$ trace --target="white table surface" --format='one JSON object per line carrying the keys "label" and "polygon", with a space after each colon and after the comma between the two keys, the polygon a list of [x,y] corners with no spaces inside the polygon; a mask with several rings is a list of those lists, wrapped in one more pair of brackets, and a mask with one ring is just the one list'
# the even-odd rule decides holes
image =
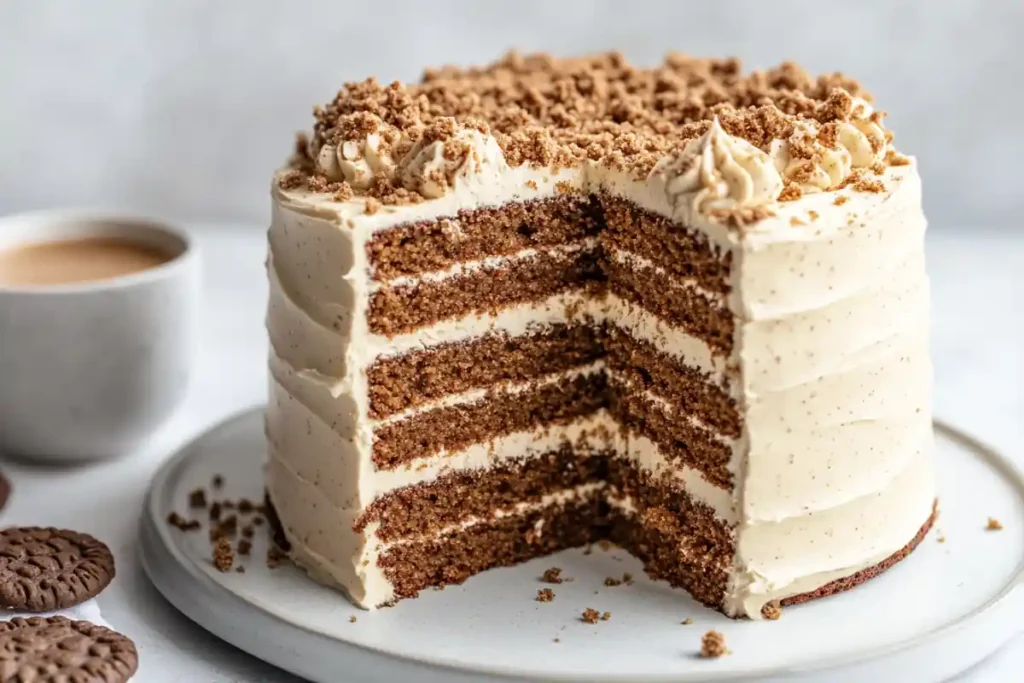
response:
{"label": "white table surface", "polygon": [[[175,611],[148,582],[135,556],[135,538],[142,498],[151,475],[167,455],[224,417],[262,402],[265,390],[266,344],[263,323],[266,289],[263,267],[265,230],[254,226],[194,226],[204,261],[205,291],[201,322],[202,338],[190,394],[176,414],[140,453],[124,460],[69,468],[41,467],[12,462],[2,464],[14,486],[13,496],[0,520],[5,525],[51,525],[88,531],[111,545],[117,559],[117,578],[98,600],[103,618],[135,641],[141,654],[138,680],[147,683],[285,683],[297,680],[216,639]],[[933,230],[929,237],[929,266],[933,282],[936,413],[999,448],[1024,465],[1024,353],[1024,236],[983,230],[948,232]],[[967,683],[997,683],[1019,679],[1024,666],[1024,635],[957,680]],[[893,680],[914,681],[913,671],[894,672]],[[984,501],[979,501],[979,518],[985,518]]]}

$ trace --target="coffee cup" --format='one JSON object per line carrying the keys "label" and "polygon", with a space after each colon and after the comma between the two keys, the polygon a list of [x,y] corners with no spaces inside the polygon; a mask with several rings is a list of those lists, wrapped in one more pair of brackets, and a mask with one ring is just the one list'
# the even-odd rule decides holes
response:
{"label": "coffee cup", "polygon": [[46,212],[0,217],[0,453],[36,460],[62,461],[91,460],[124,456],[139,448],[172,413],[186,393],[193,356],[200,272],[196,247],[185,232],[156,220],[95,212]]}

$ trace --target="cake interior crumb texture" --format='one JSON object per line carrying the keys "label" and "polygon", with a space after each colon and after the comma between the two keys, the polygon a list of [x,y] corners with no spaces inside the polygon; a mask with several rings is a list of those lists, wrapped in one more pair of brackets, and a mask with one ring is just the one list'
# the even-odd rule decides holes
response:
{"label": "cake interior crumb texture", "polygon": [[[418,84],[349,83],[314,113],[314,125],[273,180],[268,259],[269,400],[266,415],[268,520],[293,562],[366,609],[393,605],[427,588],[462,582],[478,572],[593,543],[613,542],[641,560],[648,574],[733,617],[778,618],[781,608],[851,588],[903,560],[928,532],[937,513],[932,457],[928,299],[920,180],[915,160],[898,152],[881,110],[859,83],[838,73],[812,77],[794,64],[745,73],[737,60],[698,59],[674,53],[655,68],[637,68],[615,53],[572,59],[512,53],[486,68],[430,70]],[[553,585],[567,579],[552,567],[540,578]],[[612,615],[588,609],[582,619],[607,620]],[[536,600],[552,600],[554,592],[541,587]]]}

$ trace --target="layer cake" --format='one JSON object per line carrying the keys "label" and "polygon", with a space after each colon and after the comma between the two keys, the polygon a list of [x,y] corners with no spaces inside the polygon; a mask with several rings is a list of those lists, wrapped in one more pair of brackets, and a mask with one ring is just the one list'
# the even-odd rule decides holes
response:
{"label": "layer cake", "polygon": [[912,551],[934,519],[928,314],[920,180],[914,160],[897,152],[882,117],[858,83],[836,73],[813,78],[793,64],[744,74],[736,60],[706,60],[674,54],[653,70],[632,67],[617,53],[568,60],[511,54],[485,69],[435,69],[418,84],[348,83],[327,106],[316,108],[314,130],[274,179],[268,262],[270,363],[267,494],[292,559],[318,581],[338,587],[362,608],[390,605],[427,587],[462,581],[477,572],[608,538],[643,560],[647,572],[730,616],[758,618],[767,603],[788,604],[843,590],[880,572]]}

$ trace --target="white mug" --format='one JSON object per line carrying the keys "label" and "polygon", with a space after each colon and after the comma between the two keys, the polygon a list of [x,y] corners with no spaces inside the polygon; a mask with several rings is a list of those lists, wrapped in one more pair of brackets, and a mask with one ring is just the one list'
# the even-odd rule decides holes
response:
{"label": "white mug", "polygon": [[184,232],[154,220],[99,213],[46,212],[0,217],[0,251],[28,243],[99,237],[122,239],[164,251],[172,258],[156,267],[108,279],[66,284],[22,287],[0,285],[0,452],[19,457],[57,461],[91,460],[124,456],[140,446],[170,415],[186,393],[194,346],[200,268],[195,246]]}

